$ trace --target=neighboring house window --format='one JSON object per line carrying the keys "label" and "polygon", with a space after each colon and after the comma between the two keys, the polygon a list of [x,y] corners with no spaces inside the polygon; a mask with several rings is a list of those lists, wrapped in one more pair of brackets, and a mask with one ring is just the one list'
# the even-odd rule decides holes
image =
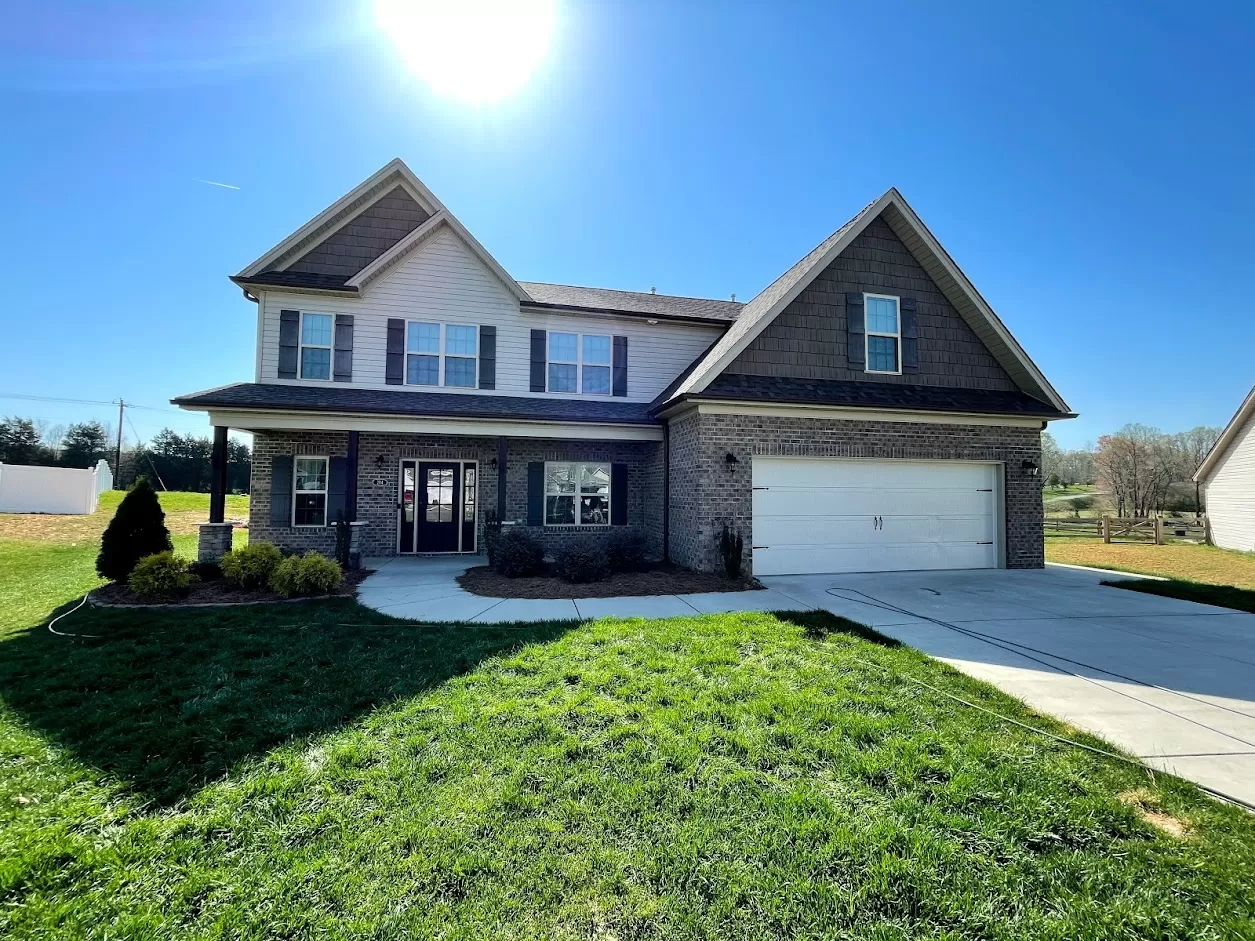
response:
{"label": "neighboring house window", "polygon": [[333,333],[333,319],[331,315],[301,312],[300,344],[300,378],[307,379],[330,380],[331,372]]}
{"label": "neighboring house window", "polygon": [[612,343],[610,335],[581,335],[572,333],[550,332],[548,336],[548,392],[575,393],[610,395],[611,391],[611,353]]}
{"label": "neighboring house window", "polygon": [[328,459],[324,457],[297,457],[294,462],[293,513],[293,526],[326,526],[326,513],[328,470]]}
{"label": "neighboring house window", "polygon": [[465,325],[446,325],[428,322],[407,322],[406,384],[475,388],[477,383],[478,327]]}
{"label": "neighboring house window", "polygon": [[558,526],[601,526],[610,524],[610,492],[611,464],[593,463],[550,463],[545,464],[545,525]]}
{"label": "neighboring house window", "polygon": [[894,296],[865,294],[866,365],[866,372],[900,373],[900,332],[899,299]]}

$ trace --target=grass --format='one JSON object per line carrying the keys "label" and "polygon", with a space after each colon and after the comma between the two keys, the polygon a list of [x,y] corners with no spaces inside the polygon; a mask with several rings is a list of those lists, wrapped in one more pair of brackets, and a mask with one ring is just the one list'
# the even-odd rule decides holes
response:
{"label": "grass", "polygon": [[170,612],[78,611],[63,627],[92,637],[62,638],[40,629],[11,634],[0,661],[0,935],[12,939],[64,937],[539,938],[980,938],[1237,937],[1255,920],[1255,820],[1203,797],[1183,782],[1060,744],[967,708],[910,680],[909,676],[1045,729],[1076,735],[979,682],[831,615],[734,615],[477,628],[397,622],[346,601]]}
{"label": "grass", "polygon": [[1097,488],[1093,485],[1087,485],[1074,484],[1059,488],[1045,487],[1043,490],[1043,500],[1049,500],[1057,498],[1062,498],[1074,496],[1082,496],[1090,494]]}
{"label": "grass", "polygon": [[1203,545],[1181,543],[1165,545],[1104,543],[1072,537],[1046,538],[1046,561],[1089,566],[1207,584],[1255,590],[1255,553],[1245,553]]}
{"label": "grass", "polygon": [[[102,494],[97,512],[90,515],[0,514],[0,635],[40,622],[49,611],[104,583],[94,572],[100,537],[122,497],[122,492],[108,491]],[[197,525],[208,518],[208,494],[168,492],[159,495],[177,553],[193,559],[197,546]],[[247,519],[249,497],[234,495],[227,497],[227,518]],[[235,533],[236,545],[246,542],[247,534],[239,530]]]}
{"label": "grass", "polygon": [[1255,590],[1174,579],[1163,581],[1155,580],[1114,580],[1102,581],[1105,585],[1227,608],[1255,613]]}

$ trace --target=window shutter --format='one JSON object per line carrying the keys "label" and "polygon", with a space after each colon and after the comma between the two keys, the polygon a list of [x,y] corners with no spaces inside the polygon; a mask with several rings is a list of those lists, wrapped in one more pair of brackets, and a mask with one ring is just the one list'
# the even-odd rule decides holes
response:
{"label": "window shutter", "polygon": [[626,396],[628,385],[628,336],[613,336],[613,351],[612,390],[613,396]]}
{"label": "window shutter", "polygon": [[282,310],[280,320],[278,370],[277,374],[278,378],[297,378],[297,372],[299,321],[300,315],[298,310]]}
{"label": "window shutter", "polygon": [[528,488],[527,511],[527,521],[529,526],[543,526],[544,514],[544,462],[529,462],[527,466]]}
{"label": "window shutter", "polygon": [[861,292],[847,292],[846,297],[847,344],[847,359],[850,367],[865,368],[866,356],[866,351],[864,317],[864,298]]}
{"label": "window shutter", "polygon": [[547,332],[543,330],[532,329],[531,337],[530,392],[546,392],[547,346]]}
{"label": "window shutter", "polygon": [[386,384],[403,384],[404,376],[405,320],[389,318],[387,322],[386,361]]}
{"label": "window shutter", "polygon": [[611,468],[611,496],[610,519],[612,525],[622,526],[627,524],[628,479],[627,465],[622,463],[612,463]]}
{"label": "window shutter", "polygon": [[274,456],[271,461],[270,502],[270,525],[287,527],[291,525],[292,514],[293,455]]}
{"label": "window shutter", "polygon": [[328,488],[326,510],[326,520],[329,525],[334,523],[340,516],[346,512],[346,503],[348,468],[347,457],[331,457],[329,461],[328,474]]}
{"label": "window shutter", "polygon": [[484,325],[479,328],[479,377],[478,388],[483,389],[495,389],[496,351],[497,330],[495,326]]}
{"label": "window shutter", "polygon": [[352,382],[352,373],[354,320],[353,315],[339,314],[335,318],[333,380],[339,382]]}
{"label": "window shutter", "polygon": [[919,373],[917,311],[916,298],[901,297],[899,302],[901,337],[901,369],[903,373]]}

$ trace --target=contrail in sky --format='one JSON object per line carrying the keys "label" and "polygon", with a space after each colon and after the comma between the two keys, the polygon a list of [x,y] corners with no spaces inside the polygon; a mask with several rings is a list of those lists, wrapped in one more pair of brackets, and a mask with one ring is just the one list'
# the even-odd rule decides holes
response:
{"label": "contrail in sky", "polygon": [[196,182],[198,182],[209,185],[234,190],[240,190],[241,187],[234,185],[203,179],[197,179]]}

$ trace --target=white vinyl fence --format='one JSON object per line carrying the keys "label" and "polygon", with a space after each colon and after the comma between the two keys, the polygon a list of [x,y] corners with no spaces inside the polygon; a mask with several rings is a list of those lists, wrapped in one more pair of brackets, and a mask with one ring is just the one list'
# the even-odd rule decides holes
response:
{"label": "white vinyl fence", "polygon": [[105,460],[100,460],[94,469],[80,469],[4,464],[0,462],[0,513],[90,514],[96,510],[99,492],[113,487],[112,474]]}

